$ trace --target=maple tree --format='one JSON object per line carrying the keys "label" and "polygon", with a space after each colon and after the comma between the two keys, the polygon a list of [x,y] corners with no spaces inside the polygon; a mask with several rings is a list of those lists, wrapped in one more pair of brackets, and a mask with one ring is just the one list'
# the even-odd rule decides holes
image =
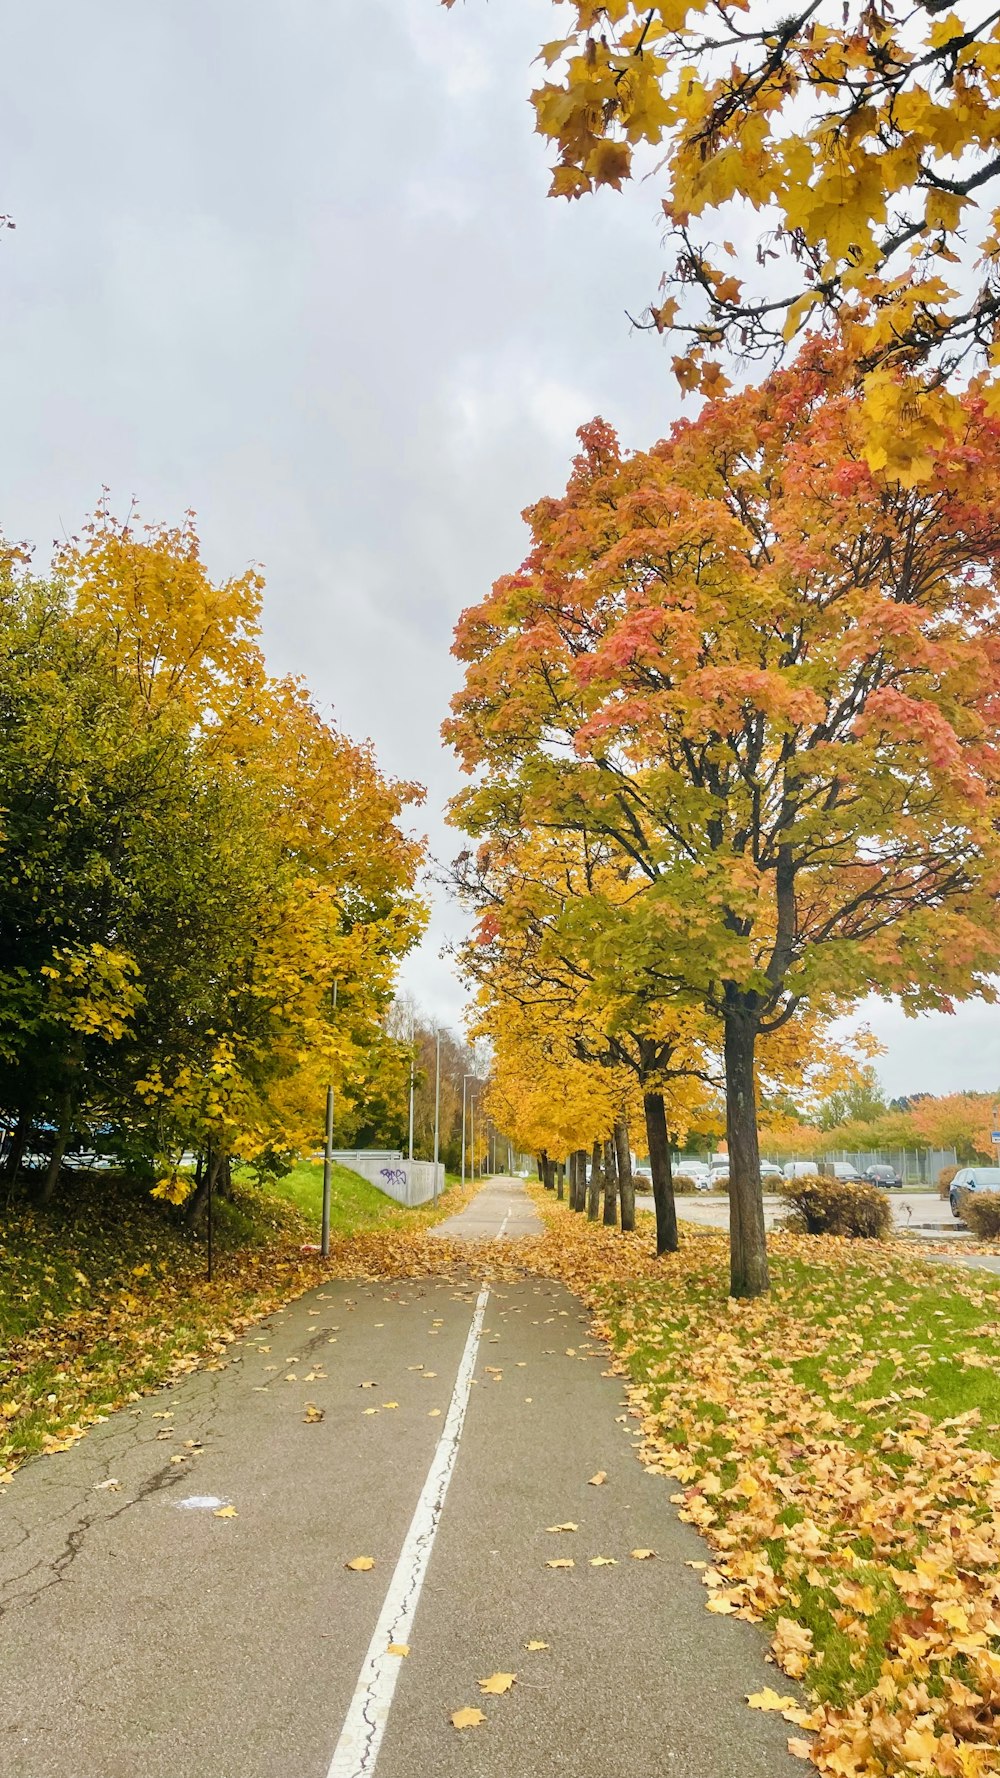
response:
{"label": "maple tree", "polygon": [[682,386],[717,395],[726,385],[716,351],[721,344],[754,358],[774,354],[806,326],[839,326],[851,357],[868,377],[869,459],[921,477],[927,470],[926,442],[954,420],[954,397],[943,385],[966,358],[994,367],[1000,355],[1000,219],[995,115],[1000,97],[1000,27],[993,12],[923,2],[900,9],[888,0],[813,0],[788,14],[754,12],[735,0],[575,0],[559,9],[559,35],[541,48],[549,73],[533,95],[538,130],[557,150],[551,193],[570,198],[632,178],[637,150],[654,149],[667,186],[662,208],[675,251],[649,322],[684,341],[673,363]]}
{"label": "maple tree", "polygon": [[342,1108],[367,1094],[372,1074],[396,1063],[383,1028],[398,961],[419,933],[425,913],[412,891],[421,848],[403,832],[398,817],[419,792],[382,775],[369,745],[356,745],[320,716],[298,682],[268,677],[258,637],[262,583],[256,571],[217,585],[206,571],[191,519],[175,529],[117,522],[104,502],[89,527],[58,551],[51,581],[34,577],[14,551],[5,556],[0,601],[0,762],[4,807],[2,845],[15,864],[0,889],[0,963],[5,989],[0,1031],[0,1094],[15,1132],[8,1161],[15,1169],[32,1130],[54,1125],[47,1189],[53,1187],[72,1134],[162,1172],[161,1192],[179,1202],[190,1182],[176,1173],[184,1150],[213,1151],[190,1206],[194,1215],[235,1152],[249,1159],[293,1153],[317,1140],[327,1079],[336,1078]]}
{"label": "maple tree", "polygon": [[456,816],[469,832],[512,841],[525,830],[599,835],[613,850],[627,894],[579,896],[574,915],[626,977],[658,983],[660,997],[704,1006],[722,1022],[731,1174],[732,1292],[751,1295],[767,1287],[756,1112],[756,1042],[807,1008],[818,1016],[869,991],[900,994],[908,1008],[949,1007],[955,995],[995,992],[997,846],[994,682],[1000,513],[995,496],[1000,438],[979,397],[965,398],[962,425],[935,453],[932,477],[917,489],[866,464],[864,412],[844,385],[843,359],[815,348],[761,387],[713,404],[650,451],[626,455],[603,421],[587,426],[566,494],[529,509],[532,545],[524,566],[460,619],[454,648],[467,672],[446,732],[477,782],[456,801]]}

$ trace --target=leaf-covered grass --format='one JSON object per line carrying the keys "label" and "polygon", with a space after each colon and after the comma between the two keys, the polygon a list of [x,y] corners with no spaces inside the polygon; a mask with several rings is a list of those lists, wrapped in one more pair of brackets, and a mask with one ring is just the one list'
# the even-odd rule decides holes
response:
{"label": "leaf-covered grass", "polygon": [[678,1255],[651,1262],[647,1223],[631,1241],[587,1227],[550,1205],[544,1207],[559,1272],[590,1301],[627,1377],[644,1436],[643,1461],[682,1483],[677,1506],[716,1548],[704,1571],[708,1610],[770,1624],[777,1663],[806,1686],[811,1709],[790,1711],[789,1720],[816,1732],[813,1760],[831,1774],[929,1774],[965,1778],[1000,1771],[1000,1282],[988,1273],[926,1263],[905,1246],[780,1234],[771,1237],[771,1297],[740,1305],[727,1299],[726,1240],[710,1232],[690,1233]]}
{"label": "leaf-covered grass", "polygon": [[[151,1199],[148,1188],[112,1175],[68,1179],[51,1210],[39,1211],[20,1193],[9,1199],[0,1229],[0,1481],[28,1456],[71,1442],[101,1414],[149,1390],[171,1375],[220,1360],[235,1331],[338,1269],[352,1272],[350,1254],[335,1255],[329,1267],[302,1249],[317,1239],[322,1170],[301,1168],[265,1191],[244,1177],[237,1181],[233,1201],[215,1201],[215,1278],[207,1283],[205,1232],[187,1229],[181,1213]],[[463,1197],[457,1189],[446,1190],[435,1213],[433,1205],[407,1211],[349,1170],[338,1167],[331,1212],[332,1234],[342,1246],[358,1235],[397,1241],[461,1207]],[[372,1266],[373,1256],[366,1252],[359,1262]]]}

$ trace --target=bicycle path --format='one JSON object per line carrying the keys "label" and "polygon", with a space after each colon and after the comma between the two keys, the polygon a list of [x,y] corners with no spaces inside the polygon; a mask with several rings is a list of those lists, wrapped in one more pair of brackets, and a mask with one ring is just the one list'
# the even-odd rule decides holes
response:
{"label": "bicycle path", "polygon": [[[729,1778],[790,1778],[804,1768],[786,1753],[787,1724],[746,1708],[745,1694],[784,1680],[764,1661],[765,1637],[756,1627],[706,1613],[704,1588],[685,1562],[705,1559],[707,1549],[669,1504],[673,1483],[645,1472],[633,1454],[634,1425],[578,1301],[550,1280],[489,1284],[475,1278],[329,1284],[271,1317],[229,1350],[226,1369],[197,1373],[113,1416],[72,1449],[28,1465],[0,1500],[0,1767],[2,1778],[303,1778]],[[483,1696],[478,1683],[497,1672],[518,1676],[506,1696]],[[459,1708],[482,1709],[484,1723],[457,1731],[448,1719]],[[500,1182],[485,1201],[496,1224]],[[360,1556],[375,1562],[363,1572],[344,1566]]]}

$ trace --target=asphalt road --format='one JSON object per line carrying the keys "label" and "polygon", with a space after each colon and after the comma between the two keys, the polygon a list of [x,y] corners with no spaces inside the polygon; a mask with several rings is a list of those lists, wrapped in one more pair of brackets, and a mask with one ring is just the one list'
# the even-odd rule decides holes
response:
{"label": "asphalt road", "polygon": [[[38,1460],[19,1474],[0,1502],[0,1773],[3,1778],[335,1778],[377,1772],[377,1778],[680,1778],[791,1778],[803,1768],[785,1752],[787,1724],[745,1707],[745,1694],[782,1678],[764,1660],[765,1637],[755,1627],[705,1613],[703,1588],[685,1560],[704,1558],[706,1548],[668,1503],[674,1484],[646,1473],[634,1458],[620,1391],[575,1299],[553,1282],[492,1285],[484,1303],[480,1278],[329,1285],[270,1318],[230,1351],[226,1369],[196,1374],[114,1416],[69,1451]],[[398,1600],[410,1654],[387,1656],[384,1623]],[[477,1683],[497,1671],[518,1675],[507,1696],[482,1697]],[[486,1722],[459,1732],[448,1719],[461,1706],[482,1707]],[[371,1649],[380,1675],[366,1702]],[[344,1567],[360,1555],[375,1560],[366,1573]],[[377,1717],[382,1738],[373,1761],[370,1729]],[[573,1569],[547,1569],[550,1558],[573,1558]],[[305,1422],[308,1402],[324,1410],[322,1421]],[[632,1548],[655,1549],[653,1560],[633,1560]],[[464,1375],[467,1412],[455,1415]]]}

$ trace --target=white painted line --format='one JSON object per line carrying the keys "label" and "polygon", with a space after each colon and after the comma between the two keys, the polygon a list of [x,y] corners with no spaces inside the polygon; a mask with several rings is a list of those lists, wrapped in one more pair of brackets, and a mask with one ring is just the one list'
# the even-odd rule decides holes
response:
{"label": "white painted line", "polygon": [[456,1457],[472,1383],[489,1289],[484,1283],[479,1294],[445,1422],[358,1679],[327,1778],[372,1778],[403,1658],[387,1653],[388,1645],[408,1642]]}
{"label": "white painted line", "polygon": [[495,1238],[498,1241],[502,1239],[512,1213],[509,1209],[505,1216],[498,1232]]}

